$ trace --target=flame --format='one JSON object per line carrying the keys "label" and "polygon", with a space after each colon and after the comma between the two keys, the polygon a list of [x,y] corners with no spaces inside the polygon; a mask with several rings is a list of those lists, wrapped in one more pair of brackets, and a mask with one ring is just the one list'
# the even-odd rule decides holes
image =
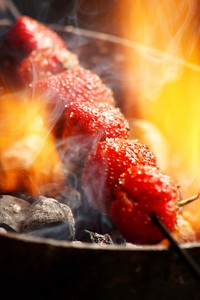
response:
{"label": "flame", "polygon": [[10,94],[1,97],[0,121],[0,189],[1,193],[25,191],[34,196],[47,192],[52,184],[58,190],[63,180],[63,174],[62,165],[57,151],[55,145],[55,141],[48,127],[48,121],[46,113],[46,108],[41,99],[29,99],[25,92]]}
{"label": "flame", "polygon": [[[123,4],[118,12],[123,20],[122,36],[133,42],[133,48],[126,49],[127,61],[128,63],[126,67],[128,82],[127,94],[125,98],[125,114],[130,119],[139,117],[135,115],[134,108],[139,101],[140,109],[140,118],[148,122],[158,129],[162,137],[167,143],[167,149],[162,149],[158,146],[155,154],[163,159],[166,159],[164,170],[175,178],[180,186],[183,196],[195,194],[200,190],[200,173],[199,169],[200,163],[200,124],[199,120],[200,104],[200,74],[198,41],[199,35],[199,16],[198,1],[194,0],[190,1],[178,0],[155,0],[151,1],[135,0],[126,0],[126,5]],[[137,135],[138,124],[134,129],[134,119],[133,122],[133,134]],[[150,140],[146,142],[156,150],[156,145]],[[144,140],[145,138],[140,129],[140,138]],[[165,158],[162,155],[166,152],[167,154]]]}

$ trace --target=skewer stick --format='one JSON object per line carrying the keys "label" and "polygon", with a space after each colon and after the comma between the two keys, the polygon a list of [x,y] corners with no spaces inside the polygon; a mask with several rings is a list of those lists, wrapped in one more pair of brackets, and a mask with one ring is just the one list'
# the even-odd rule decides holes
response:
{"label": "skewer stick", "polygon": [[170,242],[171,246],[183,260],[193,273],[197,280],[200,281],[200,267],[193,259],[188,253],[187,251],[180,246],[167,229],[159,218],[159,217],[155,216],[152,216],[152,221],[157,225],[164,235],[168,240]]}

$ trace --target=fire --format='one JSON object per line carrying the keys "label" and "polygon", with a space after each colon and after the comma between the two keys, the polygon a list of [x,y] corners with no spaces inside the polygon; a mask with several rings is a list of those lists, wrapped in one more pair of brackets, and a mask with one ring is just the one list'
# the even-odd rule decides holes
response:
{"label": "fire", "polygon": [[55,141],[50,131],[45,106],[41,99],[29,99],[25,92],[10,94],[1,97],[1,102],[0,117],[1,121],[0,126],[0,189],[2,193],[25,191],[34,197],[53,189],[59,189],[63,179],[62,165],[55,145]]}
{"label": "fire", "polygon": [[[160,149],[159,144],[156,151],[159,158],[161,156],[167,161],[164,165],[164,171],[173,176],[181,187],[182,196],[186,196],[197,193],[200,189],[200,174],[199,170],[200,162],[200,124],[199,120],[200,104],[200,73],[198,41],[199,21],[198,10],[198,1],[170,0],[138,1],[127,0],[126,5],[122,4],[121,10],[118,12],[123,20],[122,36],[133,41],[133,48],[129,48],[126,53],[128,64],[126,67],[129,84],[126,97],[125,113],[129,119],[139,118],[134,113],[135,102],[139,102],[140,110],[140,118],[147,121],[158,129],[164,141],[166,141],[167,149]],[[156,150],[155,142],[148,140],[149,146]],[[134,130],[134,119],[133,121],[133,135],[137,133],[137,129]],[[145,139],[144,135],[140,135],[140,139]],[[165,159],[163,153],[167,153]]]}
{"label": "fire", "polygon": [[162,132],[168,142],[169,148],[169,154],[167,168],[167,172],[177,178],[177,182],[185,193],[189,194],[196,193],[200,188],[200,175],[199,171],[200,161],[199,151],[200,147],[200,125],[199,121],[200,101],[199,103],[200,95],[199,85],[200,83],[200,73],[192,71],[186,68],[181,77],[172,83],[167,83],[162,89],[158,97],[148,105],[148,114],[144,107],[143,110],[143,116],[155,124]]}

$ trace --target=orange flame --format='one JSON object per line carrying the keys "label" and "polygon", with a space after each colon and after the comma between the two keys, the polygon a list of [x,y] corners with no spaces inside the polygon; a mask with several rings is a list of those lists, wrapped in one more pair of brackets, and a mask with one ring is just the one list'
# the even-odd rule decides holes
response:
{"label": "orange flame", "polygon": [[[137,117],[137,126],[134,127],[134,119],[133,122],[133,130],[132,134],[146,141],[158,157],[167,160],[162,166],[164,170],[177,179],[177,183],[181,186],[183,195],[184,196],[195,194],[200,190],[200,173],[199,169],[200,163],[200,124],[199,120],[200,104],[200,73],[198,41],[198,33],[200,20],[199,15],[198,1],[194,0],[190,1],[178,0],[155,0],[151,1],[135,0],[126,0],[122,5],[118,12],[123,20],[122,36],[133,41],[133,47],[127,50],[128,63],[126,67],[129,84],[126,97],[125,114],[131,119]],[[158,144],[155,144],[155,139],[147,140],[146,129],[138,131],[138,116],[135,116],[134,109],[135,101],[139,102],[140,108],[140,118],[148,122],[156,128],[165,142],[161,145],[167,149],[160,148]],[[163,157],[163,153],[166,153],[165,159]]]}
{"label": "orange flame", "polygon": [[24,191],[29,192],[30,195],[36,196],[46,192],[50,189],[50,185],[54,185],[51,188],[59,189],[63,181],[63,172],[61,162],[57,151],[55,147],[55,142],[48,128],[47,118],[44,105],[40,99],[28,99],[25,93],[8,94],[1,98],[0,121],[0,189],[1,193]]}

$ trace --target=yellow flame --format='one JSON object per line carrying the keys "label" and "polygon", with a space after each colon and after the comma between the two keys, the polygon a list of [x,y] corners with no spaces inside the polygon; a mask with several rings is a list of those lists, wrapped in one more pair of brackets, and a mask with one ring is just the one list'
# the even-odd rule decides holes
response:
{"label": "yellow flame", "polygon": [[55,184],[59,190],[59,188],[63,180],[63,174],[62,167],[59,156],[55,147],[55,142],[48,128],[47,116],[45,111],[46,109],[41,99],[29,99],[25,93],[8,94],[0,99],[1,106],[0,107],[0,189],[1,193],[25,191],[35,196],[48,191],[50,188],[50,184]]}
{"label": "yellow flame", "polygon": [[176,178],[178,183],[187,193],[196,193],[200,188],[200,174],[199,170],[200,162],[200,121],[199,117],[200,107],[200,91],[199,87],[200,83],[200,74],[187,69],[184,72],[179,80],[165,85],[157,98],[148,104],[148,109],[143,108],[143,117],[152,122],[160,129],[168,142],[169,146],[169,157],[168,166],[166,171]]}
{"label": "yellow flame", "polygon": [[[118,12],[122,20],[123,27],[122,32],[122,36],[133,41],[133,47],[126,51],[128,64],[126,65],[128,86],[124,110],[128,118],[138,118],[138,114],[135,116],[135,107],[139,101],[140,111],[139,117],[144,119],[157,128],[168,145],[165,167],[165,171],[171,174],[182,188],[183,195],[196,194],[200,189],[200,116],[200,82],[199,49],[197,49],[199,25],[200,19],[198,15],[199,11],[197,0],[155,0],[151,1],[135,0],[125,0]],[[137,128],[133,126],[133,134],[137,135]],[[153,144],[151,148],[155,149],[157,145]],[[143,134],[140,139],[145,139]],[[163,150],[158,147],[158,152]]]}

